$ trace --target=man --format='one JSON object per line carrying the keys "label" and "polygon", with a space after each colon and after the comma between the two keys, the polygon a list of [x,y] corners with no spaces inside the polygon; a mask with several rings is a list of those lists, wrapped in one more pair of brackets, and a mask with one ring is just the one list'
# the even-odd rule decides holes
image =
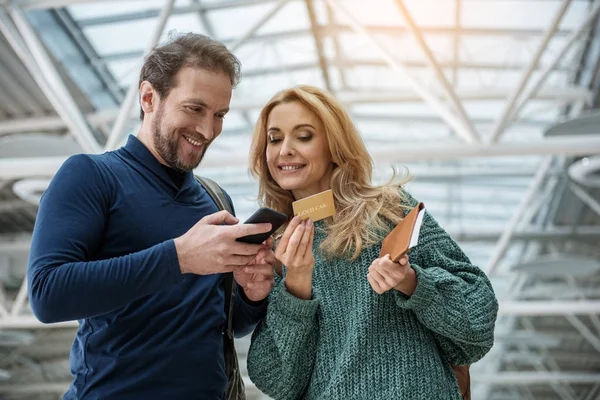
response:
{"label": "man", "polygon": [[238,337],[249,333],[266,312],[265,299],[273,286],[273,255],[267,245],[253,245],[234,241],[238,237],[270,231],[270,224],[244,225],[226,211],[220,211],[204,189],[195,181],[192,170],[198,166],[207,148],[222,130],[223,119],[228,110],[232,91],[239,78],[240,62],[221,44],[201,35],[187,34],[153,50],[142,68],[139,86],[142,122],[137,138],[131,135],[123,148],[100,155],[77,155],[69,158],[59,170],[42,198],[33,235],[28,272],[30,302],[35,315],[44,323],[78,319],[79,327],[71,352],[71,368],[74,380],[64,399],[223,399],[227,381],[224,364],[223,337],[225,324],[223,272],[233,272],[240,289],[234,305],[234,329]]}

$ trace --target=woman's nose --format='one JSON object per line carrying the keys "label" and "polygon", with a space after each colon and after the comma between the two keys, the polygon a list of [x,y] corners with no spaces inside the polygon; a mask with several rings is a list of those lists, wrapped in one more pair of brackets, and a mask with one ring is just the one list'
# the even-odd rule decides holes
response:
{"label": "woman's nose", "polygon": [[281,156],[289,156],[293,155],[294,150],[288,140],[284,140],[281,147],[281,151],[280,152]]}

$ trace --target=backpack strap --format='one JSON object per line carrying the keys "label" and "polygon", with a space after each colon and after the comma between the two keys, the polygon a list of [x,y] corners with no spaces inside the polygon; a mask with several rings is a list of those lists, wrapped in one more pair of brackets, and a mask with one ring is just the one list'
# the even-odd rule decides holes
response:
{"label": "backpack strap", "polygon": [[218,207],[218,208],[222,210],[226,210],[234,216],[234,212],[222,188],[214,181],[208,178],[195,175],[197,181],[201,184]]}
{"label": "backpack strap", "polygon": [[[209,178],[198,176],[196,174],[195,178],[204,188],[220,210],[226,210],[234,216],[234,211],[223,190],[218,184]],[[230,339],[233,339],[233,308],[235,295],[237,287],[235,280],[233,278],[233,273],[224,273],[225,297],[225,309],[227,317],[227,334]]]}
{"label": "backpack strap", "polygon": [[[226,334],[223,338],[225,364],[228,381],[226,391],[228,400],[246,400],[245,389],[239,366],[236,350],[235,349],[233,331],[233,309],[237,285],[233,277],[233,273],[224,273],[224,306],[227,318],[227,325]],[[229,211],[233,216],[234,214],[231,203],[228,200],[222,188],[215,182],[205,177],[195,176],[196,180],[202,185],[219,209]]]}

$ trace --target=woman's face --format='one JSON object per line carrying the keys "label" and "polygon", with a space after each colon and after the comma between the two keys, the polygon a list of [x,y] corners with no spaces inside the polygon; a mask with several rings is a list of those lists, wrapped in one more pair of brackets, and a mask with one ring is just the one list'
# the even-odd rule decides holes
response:
{"label": "woman's face", "polygon": [[320,119],[300,102],[295,101],[278,105],[272,109],[267,122],[267,135],[266,158],[270,174],[278,185],[283,189],[292,191],[295,199],[299,199],[330,189],[330,182],[333,169],[333,165],[324,127]]}

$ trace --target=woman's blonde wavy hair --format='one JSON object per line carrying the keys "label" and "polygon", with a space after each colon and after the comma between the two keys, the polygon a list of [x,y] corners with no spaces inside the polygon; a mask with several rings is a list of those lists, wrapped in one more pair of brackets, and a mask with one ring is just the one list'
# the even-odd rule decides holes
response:
{"label": "woman's blonde wavy hair", "polygon": [[409,179],[406,175],[401,182],[393,183],[396,173],[388,183],[380,186],[371,185],[373,164],[360,133],[343,107],[330,93],[315,87],[302,85],[278,92],[264,107],[261,112],[254,130],[250,152],[249,165],[251,174],[258,179],[259,186],[258,199],[260,204],[284,213],[291,218],[293,214],[292,207],[293,197],[291,191],[282,189],[272,177],[269,171],[266,158],[267,136],[267,124],[270,113],[279,104],[294,102],[299,102],[313,112],[322,121],[334,165],[331,184],[337,214],[326,220],[327,236],[320,247],[326,256],[357,258],[363,248],[381,241],[390,228],[390,223],[396,224],[403,218],[405,211],[403,192],[399,188]]}

